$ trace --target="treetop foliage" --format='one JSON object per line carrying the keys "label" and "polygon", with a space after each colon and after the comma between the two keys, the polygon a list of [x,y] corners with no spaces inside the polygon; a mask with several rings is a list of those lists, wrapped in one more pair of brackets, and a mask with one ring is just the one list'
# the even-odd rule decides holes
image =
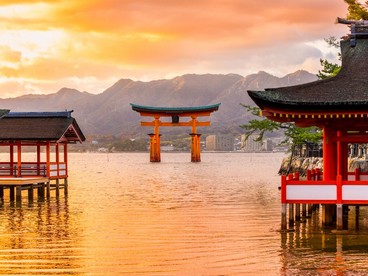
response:
{"label": "treetop foliage", "polygon": [[344,0],[344,2],[348,4],[348,8],[347,19],[352,20],[368,20],[368,1],[366,1],[363,3],[362,3],[357,0]]}

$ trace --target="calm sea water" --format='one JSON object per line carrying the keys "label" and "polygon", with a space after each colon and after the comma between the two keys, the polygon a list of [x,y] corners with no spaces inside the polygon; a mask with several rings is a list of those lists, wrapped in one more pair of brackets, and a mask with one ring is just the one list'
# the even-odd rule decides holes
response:
{"label": "calm sea water", "polygon": [[245,275],[365,275],[368,271],[368,211],[360,208],[359,229],[345,234],[335,234],[330,230],[320,229],[320,217],[318,213],[304,223],[297,224],[294,232],[280,234],[279,177],[277,173],[284,154],[202,153],[202,163],[191,163],[189,153],[174,153],[162,154],[162,163],[150,163],[148,153],[100,154],[85,153],[81,154],[70,154],[69,196],[56,199],[53,191],[50,201],[28,204],[25,193],[21,209],[10,205],[7,195],[0,209],[0,274],[44,275]]}

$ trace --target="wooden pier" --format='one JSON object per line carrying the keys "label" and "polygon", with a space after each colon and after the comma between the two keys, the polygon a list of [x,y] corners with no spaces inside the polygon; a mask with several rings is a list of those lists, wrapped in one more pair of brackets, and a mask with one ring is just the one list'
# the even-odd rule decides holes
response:
{"label": "wooden pier", "polygon": [[8,177],[2,177],[0,180],[0,205],[4,204],[4,195],[5,190],[9,190],[9,202],[16,202],[17,206],[20,206],[22,202],[22,191],[27,191],[28,199],[29,203],[33,202],[34,198],[34,191],[37,190],[37,196],[39,200],[50,199],[51,195],[51,190],[55,190],[55,196],[59,197],[61,188],[64,190],[64,195],[68,195],[68,183],[67,178],[61,179],[55,179],[53,180],[47,177],[24,177],[20,178]]}

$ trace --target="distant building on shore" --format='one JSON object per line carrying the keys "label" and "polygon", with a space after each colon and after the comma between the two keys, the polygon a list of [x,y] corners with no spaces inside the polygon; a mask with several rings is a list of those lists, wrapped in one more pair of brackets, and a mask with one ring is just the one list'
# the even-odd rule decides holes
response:
{"label": "distant building on shore", "polygon": [[221,134],[217,135],[210,135],[206,137],[206,150],[209,151],[234,151],[234,136],[230,134]]}
{"label": "distant building on shore", "polygon": [[257,141],[258,135],[259,134],[251,134],[246,141],[246,135],[242,135],[241,137],[241,141],[243,146],[243,151],[250,152],[270,151],[272,151],[274,147],[274,144],[272,140],[268,138],[263,140],[264,141]]}

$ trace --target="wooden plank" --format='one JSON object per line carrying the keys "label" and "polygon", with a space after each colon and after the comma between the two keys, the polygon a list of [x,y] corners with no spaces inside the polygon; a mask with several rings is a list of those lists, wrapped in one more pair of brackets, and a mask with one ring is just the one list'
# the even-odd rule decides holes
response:
{"label": "wooden plank", "polygon": [[28,185],[32,184],[45,183],[49,181],[49,178],[42,177],[39,177],[35,178],[0,178],[0,186],[11,186]]}

